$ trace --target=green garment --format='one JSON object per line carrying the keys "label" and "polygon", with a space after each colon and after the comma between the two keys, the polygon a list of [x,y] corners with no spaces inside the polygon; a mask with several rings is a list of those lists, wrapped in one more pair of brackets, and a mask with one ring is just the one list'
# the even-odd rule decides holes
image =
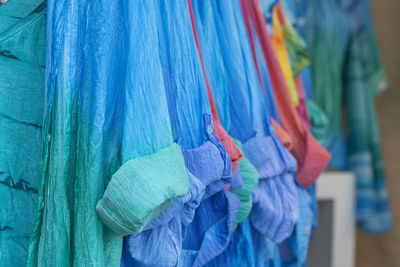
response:
{"label": "green garment", "polygon": [[357,180],[357,220],[362,229],[368,233],[384,232],[392,229],[392,223],[381,153],[377,119],[374,103],[374,97],[386,87],[387,81],[381,64],[370,15],[368,1],[364,0],[341,0],[343,5],[350,17],[352,35],[349,47],[344,82],[344,101],[346,112],[348,135],[348,168],[355,173]]}
{"label": "green garment", "polygon": [[289,56],[290,63],[293,75],[295,77],[300,74],[303,69],[311,64],[310,58],[305,42],[299,34],[294,29],[291,24],[288,23],[282,27],[283,36],[285,43]]}
{"label": "green garment", "polygon": [[40,172],[41,139],[44,102],[44,89],[46,29],[46,6],[44,2],[32,0],[31,1],[13,0],[0,6],[0,266],[25,266],[29,239],[34,226],[37,207],[38,183]]}
{"label": "green garment", "polygon": [[30,242],[27,266],[108,266],[120,266],[122,252],[123,234],[140,232],[147,223],[170,205],[173,199],[189,194],[189,182],[180,147],[174,144],[162,71],[158,50],[159,40],[157,21],[159,14],[153,1],[123,1],[49,0],[47,4],[47,38],[45,104],[42,145],[42,162],[40,178],[37,219]]}
{"label": "green garment", "polygon": [[[330,166],[343,169],[347,168],[355,173],[357,182],[357,220],[365,232],[383,232],[391,229],[392,224],[381,156],[378,128],[374,103],[374,97],[385,88],[387,81],[381,64],[372,24],[368,0],[308,0],[308,6],[306,14],[308,40],[312,62],[312,70],[314,85],[314,98],[317,104],[323,109],[329,120],[329,128],[323,142],[333,156]],[[342,122],[342,116],[347,119]]]}
{"label": "green garment", "polygon": [[237,196],[240,201],[240,206],[235,217],[233,229],[236,229],[237,225],[245,220],[248,216],[252,208],[252,204],[253,200],[251,194],[252,192],[257,186],[259,178],[259,174],[257,170],[245,156],[243,150],[241,142],[235,139],[234,140],[235,144],[240,150],[243,156],[239,163],[240,172],[242,177],[243,182],[243,186],[231,191]]}

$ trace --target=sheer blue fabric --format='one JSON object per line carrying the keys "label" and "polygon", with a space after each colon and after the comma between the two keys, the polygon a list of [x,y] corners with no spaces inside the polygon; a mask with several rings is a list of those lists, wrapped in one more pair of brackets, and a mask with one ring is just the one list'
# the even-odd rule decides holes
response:
{"label": "sheer blue fabric", "polygon": [[[262,180],[252,195],[254,204],[251,216],[252,224],[273,239],[280,242],[290,235],[298,216],[297,199],[297,193],[293,177],[296,166],[294,158],[289,154],[276,137],[270,122],[260,85],[251,53],[250,46],[243,20],[239,2],[223,1],[194,1],[193,7],[199,34],[199,39],[203,49],[206,71],[211,81],[220,80],[227,82],[218,84],[224,88],[217,87],[212,88],[217,99],[222,97],[229,100],[231,128],[227,130],[236,138],[243,142],[244,152],[257,169]],[[227,250],[219,258],[225,258],[233,257]],[[231,246],[239,246],[234,239]],[[214,68],[215,61],[219,64],[219,68]],[[216,104],[225,102],[225,100],[219,100]],[[211,263],[218,264],[218,259]]]}
{"label": "sheer blue fabric", "polygon": [[[111,176],[133,159],[141,160],[141,156],[152,155],[173,144],[171,127],[158,48],[156,16],[158,10],[153,2],[107,1],[90,2],[69,0],[61,2],[48,0],[48,29],[46,73],[46,108],[44,125],[43,162],[39,194],[39,211],[29,250],[28,266],[68,266],[73,265],[120,266],[122,237],[105,226],[96,214],[96,205],[104,193]],[[177,180],[172,188],[161,172],[156,177],[154,173],[138,177],[141,185],[159,180],[158,186],[140,188],[147,194],[138,194],[134,191],[126,192],[129,188],[120,187],[119,195],[109,199],[115,201],[122,200],[127,201],[128,206],[142,204],[146,206],[134,206],[141,211],[145,210],[147,219],[154,217],[171,203],[173,197],[181,197],[188,192],[175,192]],[[130,209],[116,209],[118,219],[129,218]],[[154,162],[154,170],[166,170],[163,161]],[[187,175],[178,183],[189,189],[189,181]],[[135,181],[123,178],[122,182],[127,182],[135,188]],[[165,197],[158,203],[160,196]]]}
{"label": "sheer blue fabric", "polygon": [[[235,23],[238,32],[246,76],[247,84],[242,90],[247,90],[246,94],[249,96],[253,124],[254,128],[257,132],[256,136],[243,144],[245,154],[257,169],[260,174],[260,181],[258,186],[253,193],[253,198],[254,206],[250,216],[252,225],[271,238],[278,242],[286,238],[291,232],[298,216],[297,199],[297,194],[293,174],[296,170],[296,162],[292,155],[286,150],[276,136],[270,120],[270,116],[267,112],[259,81],[257,77],[256,70],[251,52],[249,38],[248,38],[239,2],[236,1],[231,4],[235,19],[232,19]],[[270,191],[272,187],[275,192],[282,191],[281,195]],[[274,209],[280,205],[281,209]],[[281,225],[282,221],[287,224]],[[276,204],[270,206],[271,202]]]}
{"label": "sheer blue fabric", "polygon": [[[158,15],[157,20],[159,25],[158,32],[159,40],[158,47],[168,102],[169,114],[174,132],[174,140],[182,146],[186,166],[190,174],[191,186],[191,199],[175,199],[176,208],[171,207],[149,225],[148,230],[138,235],[133,235],[125,239],[122,266],[151,265],[156,265],[160,263],[160,258],[164,259],[163,264],[170,266],[178,265],[187,266],[201,266],[223,251],[226,247],[230,239],[232,226],[239,203],[237,197],[224,189],[229,184],[233,181],[233,177],[229,155],[225,152],[223,145],[214,134],[205,82],[191,26],[187,1],[166,1],[157,4]],[[236,177],[236,183],[240,183],[240,177]],[[150,249],[156,247],[160,249]]]}

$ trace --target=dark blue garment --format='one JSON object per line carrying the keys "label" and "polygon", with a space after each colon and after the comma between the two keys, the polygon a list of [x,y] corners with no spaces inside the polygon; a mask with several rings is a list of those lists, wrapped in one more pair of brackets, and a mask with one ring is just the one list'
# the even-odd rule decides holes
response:
{"label": "dark blue garment", "polygon": [[239,224],[239,225],[233,234],[231,241],[229,245],[223,253],[222,253],[212,261],[204,266],[210,267],[231,266],[248,266],[250,267],[257,266],[254,260],[254,250],[252,242],[252,238],[251,227],[247,218],[243,223]]}

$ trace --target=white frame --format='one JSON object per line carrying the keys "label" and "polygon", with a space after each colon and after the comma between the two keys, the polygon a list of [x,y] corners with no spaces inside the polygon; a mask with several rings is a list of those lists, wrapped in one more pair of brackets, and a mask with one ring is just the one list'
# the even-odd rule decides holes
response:
{"label": "white frame", "polygon": [[356,227],[355,216],[355,180],[354,175],[350,172],[327,171],[323,173],[317,181],[317,196],[318,200],[328,200],[333,201],[333,223],[332,240],[327,240],[327,242],[332,242],[332,267],[355,267],[355,231]]}

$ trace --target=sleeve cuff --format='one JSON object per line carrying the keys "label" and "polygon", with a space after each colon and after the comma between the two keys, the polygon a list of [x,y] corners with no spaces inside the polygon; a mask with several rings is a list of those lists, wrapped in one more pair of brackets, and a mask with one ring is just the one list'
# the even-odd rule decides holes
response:
{"label": "sleeve cuff", "polygon": [[171,204],[174,198],[186,196],[190,191],[190,187],[183,156],[180,148],[178,144],[174,144],[153,154],[133,159],[126,162],[120,168],[112,177],[102,198],[97,204],[96,208],[97,212],[103,223],[117,234],[124,235],[134,234],[141,232],[146,225],[156,217]]}

